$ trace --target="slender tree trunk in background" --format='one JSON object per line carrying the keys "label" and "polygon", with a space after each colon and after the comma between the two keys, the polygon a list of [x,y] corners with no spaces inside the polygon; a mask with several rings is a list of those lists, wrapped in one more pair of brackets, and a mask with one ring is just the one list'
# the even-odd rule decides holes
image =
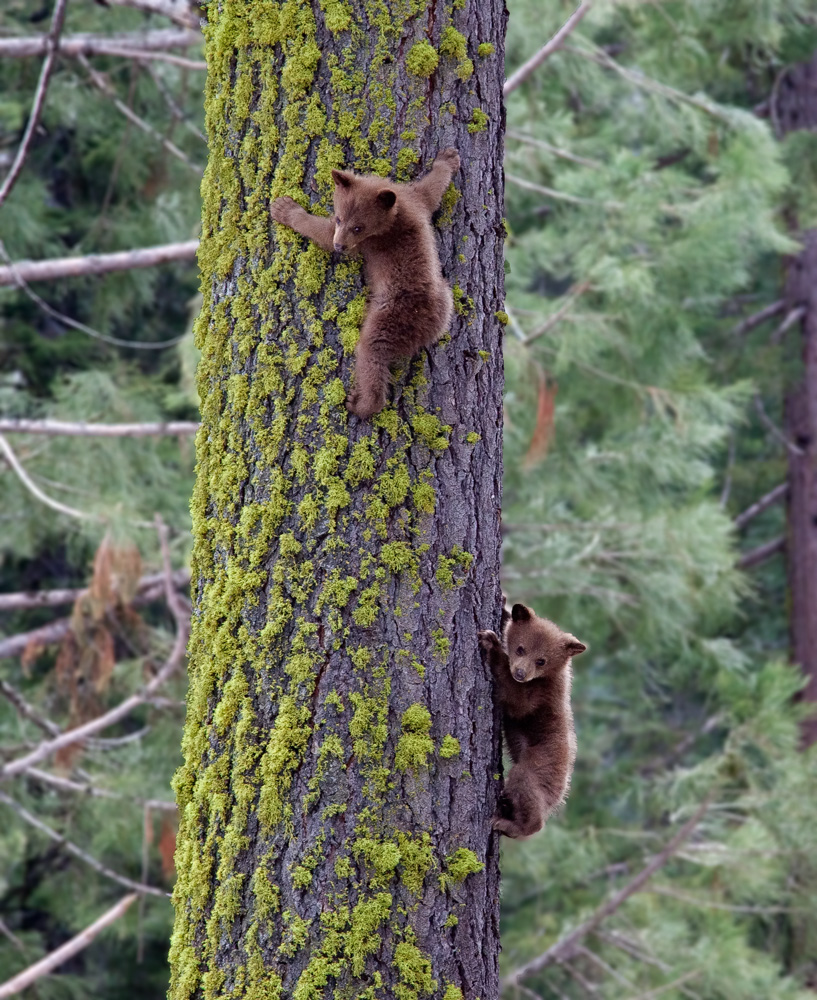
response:
{"label": "slender tree trunk in background", "polygon": [[[805,249],[788,265],[787,298],[789,309],[804,305],[806,310],[801,322],[803,362],[803,378],[786,396],[785,417],[787,436],[799,451],[788,450],[788,528],[787,563],[790,598],[790,626],[792,657],[802,668],[808,680],[801,697],[817,703],[817,230],[805,234]],[[808,719],[803,724],[804,741],[808,746],[817,741],[817,719]]]}
{"label": "slender tree trunk in background", "polygon": [[[194,498],[194,604],[185,761],[175,780],[182,819],[177,851],[176,924],[171,951],[173,1000],[191,997],[316,998],[497,997],[498,907],[497,843],[490,830],[500,748],[488,677],[477,650],[477,628],[498,625],[502,390],[501,328],[495,314],[503,305],[502,110],[504,7],[502,0],[384,0],[224,0],[207,8],[209,166],[205,177],[201,262],[206,302],[198,325],[202,417]],[[344,403],[365,299],[357,262],[334,259],[294,234],[269,228],[269,199],[287,193],[308,207],[331,211],[331,168],[345,166],[409,179],[427,169],[438,150],[456,145],[464,162],[440,214],[441,259],[459,306],[448,339],[394,373],[393,404],[371,422],[347,417]]]}
{"label": "slender tree trunk in background", "polygon": [[[787,566],[790,597],[790,626],[792,657],[802,668],[808,680],[801,697],[817,703],[817,229],[796,235],[804,244],[804,250],[789,262],[785,295],[787,312],[798,307],[806,309],[801,319],[803,371],[802,379],[787,395],[784,408],[787,437],[800,451],[788,451],[788,521]],[[798,129],[817,127],[817,60],[816,56],[808,62],[793,66],[781,77],[774,97],[774,120],[779,135]],[[804,744],[811,745],[817,741],[817,719],[809,719],[803,725]]]}

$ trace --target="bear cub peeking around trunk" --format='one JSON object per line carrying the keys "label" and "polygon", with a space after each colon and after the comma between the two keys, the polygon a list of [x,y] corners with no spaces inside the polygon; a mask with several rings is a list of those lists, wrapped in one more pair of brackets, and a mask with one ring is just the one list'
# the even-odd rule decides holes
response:
{"label": "bear cub peeking around trunk", "polygon": [[357,175],[347,171],[331,170],[335,182],[333,219],[311,215],[291,198],[279,196],[270,207],[272,219],[307,237],[327,251],[359,252],[363,258],[365,279],[369,287],[369,300],[357,347],[354,387],[347,399],[347,408],[363,420],[381,411],[386,403],[390,363],[402,357],[408,357],[437,341],[449,323],[453,309],[452,291],[443,279],[431,217],[440,206],[444,192],[461,164],[457,150],[448,147],[437,156],[427,176],[404,185],[373,175]]}
{"label": "bear cub peeking around trunk", "polygon": [[499,800],[497,813],[493,820],[493,829],[512,838],[526,838],[539,831],[546,820],[566,799],[576,753],[576,743],[570,699],[572,677],[571,658],[585,651],[586,645],[547,619],[541,618],[523,604],[515,604],[510,615],[502,608],[502,639],[492,630],[479,631],[479,644],[486,654],[494,680],[494,695],[501,709],[504,735],[513,763]]}

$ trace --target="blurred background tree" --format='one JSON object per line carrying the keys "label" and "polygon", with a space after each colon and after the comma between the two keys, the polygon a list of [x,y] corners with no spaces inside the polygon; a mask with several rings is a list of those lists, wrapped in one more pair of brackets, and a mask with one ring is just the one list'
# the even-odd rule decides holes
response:
{"label": "blurred background tree", "polygon": [[[806,998],[817,984],[814,751],[802,749],[802,673],[788,665],[791,595],[787,572],[801,544],[785,521],[790,459],[807,446],[793,439],[783,404],[807,373],[801,358],[809,304],[791,296],[786,276],[816,218],[814,126],[794,127],[786,100],[817,47],[817,10],[812,0],[670,0],[652,3],[598,0],[550,56],[507,96],[507,210],[505,590],[577,634],[592,647],[576,664],[577,771],[567,808],[533,841],[503,844],[503,974],[507,997]],[[170,528],[174,574],[186,564],[192,442],[185,437],[114,439],[6,435],[6,440],[41,492],[90,518],[69,517],[41,504],[6,463],[0,474],[0,589],[7,593],[88,585],[106,601],[79,603],[55,646],[30,634],[70,609],[15,607],[2,611],[5,701],[0,707],[2,759],[17,760],[44,737],[48,719],[64,728],[120,701],[167,662],[175,624],[161,595],[161,560],[152,518],[158,511]],[[149,60],[118,54],[59,55],[26,167],[0,211],[0,234],[10,260],[78,256],[188,241],[197,233],[202,73],[193,40]],[[105,342],[56,318],[19,289],[0,290],[0,417],[135,422],[196,419],[188,325],[197,308],[195,267],[192,262],[39,283],[32,288],[57,312],[118,340],[169,344],[156,350]],[[144,799],[165,799],[178,756],[183,682],[178,675],[158,696],[81,750],[7,781],[2,793],[121,876],[167,888],[173,813],[145,808]],[[0,980],[10,977],[87,925],[127,891],[36,829],[3,799],[0,829]],[[165,991],[170,906],[149,896],[58,973],[37,983],[38,996],[108,996],[121,989],[158,997]],[[3,43],[46,31],[52,11],[9,0],[0,14],[0,159],[10,166],[30,109],[42,57],[11,57]],[[187,7],[147,0],[177,20],[122,5],[70,4],[63,34],[190,30]],[[576,4],[511,0],[508,40],[508,74],[552,38]],[[127,796],[113,801],[55,786],[53,777]],[[110,93],[151,128],[146,131],[124,115]],[[141,603],[129,596],[152,573]],[[113,601],[112,578],[128,600]]]}

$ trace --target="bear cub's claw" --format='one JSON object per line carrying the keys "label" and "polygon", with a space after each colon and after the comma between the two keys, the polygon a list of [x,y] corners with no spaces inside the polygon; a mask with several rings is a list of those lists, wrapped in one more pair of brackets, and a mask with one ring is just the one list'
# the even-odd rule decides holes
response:
{"label": "bear cub's claw", "polygon": [[461,163],[460,157],[458,151],[453,147],[448,147],[439,153],[435,162],[441,162],[446,164],[452,170],[452,175],[459,170]]}
{"label": "bear cub's claw", "polygon": [[285,225],[290,225],[290,220],[294,219],[297,214],[303,210],[291,197],[283,196],[275,199],[270,206],[270,215],[273,220]]}
{"label": "bear cub's claw", "polygon": [[488,651],[497,646],[501,646],[501,642],[499,637],[493,630],[479,630],[478,635],[479,645],[483,650]]}

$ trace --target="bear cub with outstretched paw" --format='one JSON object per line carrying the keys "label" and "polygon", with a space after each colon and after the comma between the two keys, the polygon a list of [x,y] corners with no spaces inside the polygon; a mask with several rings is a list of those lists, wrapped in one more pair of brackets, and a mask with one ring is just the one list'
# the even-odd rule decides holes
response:
{"label": "bear cub with outstretched paw", "polygon": [[447,327],[454,307],[451,289],[443,279],[431,216],[440,206],[444,192],[461,164],[457,150],[448,147],[437,156],[428,175],[407,185],[372,175],[357,175],[349,171],[331,170],[335,185],[333,219],[311,215],[289,197],[279,197],[271,204],[271,218],[307,237],[327,251],[356,252],[363,256],[365,280],[369,288],[369,300],[357,347],[354,387],[347,400],[347,409],[365,420],[382,410],[386,402],[390,364],[436,342]]}
{"label": "bear cub with outstretched paw", "polygon": [[513,763],[499,800],[497,812],[493,820],[493,829],[512,838],[525,838],[539,831],[546,820],[566,799],[576,753],[576,743],[570,699],[572,677],[571,658],[585,651],[587,646],[546,618],[539,617],[523,604],[515,604],[510,614],[502,608],[502,639],[492,630],[479,631],[479,644],[485,652],[494,680],[494,695],[501,709],[504,735]]}

